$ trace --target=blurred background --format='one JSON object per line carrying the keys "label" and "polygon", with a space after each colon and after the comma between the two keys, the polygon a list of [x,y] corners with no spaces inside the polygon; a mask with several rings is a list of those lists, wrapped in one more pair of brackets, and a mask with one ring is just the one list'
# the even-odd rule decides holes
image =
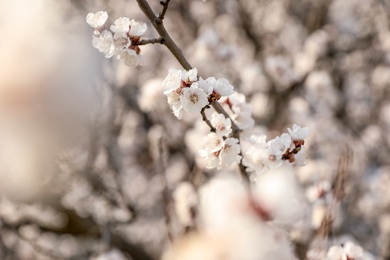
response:
{"label": "blurred background", "polygon": [[[206,128],[199,115],[188,114],[180,121],[173,116],[162,92],[161,84],[169,68],[182,68],[163,45],[142,45],[143,66],[131,69],[113,59],[105,59],[91,44],[93,30],[84,21],[89,12],[108,11],[110,24],[122,15],[145,22],[149,29],[144,38],[157,38],[157,34],[133,0],[61,0],[1,0],[0,7],[0,259],[158,259],[170,240],[185,232],[174,211],[172,193],[180,181],[189,181],[200,185],[216,173],[203,168],[196,158]],[[165,26],[192,66],[197,68],[203,78],[211,76],[227,78],[238,92],[244,93],[252,107],[256,126],[254,131],[265,133],[271,138],[279,135],[294,123],[311,128],[311,135],[307,142],[308,165],[299,169],[298,177],[304,189],[322,181],[332,181],[346,146],[354,152],[346,185],[346,195],[332,230],[331,238],[349,237],[380,259],[390,259],[390,108],[390,0],[236,0],[172,0],[164,21]],[[304,247],[310,245],[309,234],[319,228],[313,205],[306,227],[297,227],[293,242]],[[157,1],[149,0],[156,13],[162,9]]]}

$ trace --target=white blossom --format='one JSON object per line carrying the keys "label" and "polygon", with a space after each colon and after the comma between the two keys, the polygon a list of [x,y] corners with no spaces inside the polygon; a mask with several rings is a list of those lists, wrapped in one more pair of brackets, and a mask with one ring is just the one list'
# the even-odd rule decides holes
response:
{"label": "white blossom", "polygon": [[228,96],[234,93],[234,88],[229,82],[227,79],[222,78],[217,80],[214,86],[214,91],[220,95],[223,96]]}
{"label": "white blossom", "polygon": [[232,111],[236,114],[242,117],[242,116],[247,117],[251,117],[252,111],[251,107],[248,103],[244,102],[240,103],[233,103],[232,107]]}
{"label": "white blossom", "polygon": [[108,16],[107,12],[101,11],[100,11],[96,13],[88,13],[88,15],[86,17],[86,22],[92,27],[96,29],[100,28],[104,25],[108,18]]}
{"label": "white blossom", "polygon": [[132,36],[139,36],[143,35],[146,31],[147,30],[147,26],[146,24],[142,22],[138,22],[133,19],[129,22],[130,29],[129,34]]}
{"label": "white blossom", "polygon": [[293,129],[288,128],[288,131],[291,136],[293,140],[303,140],[309,136],[309,131],[308,127],[301,128],[301,127],[295,124],[293,125]]}
{"label": "white blossom", "polygon": [[168,73],[168,74],[162,83],[162,84],[164,88],[164,94],[166,95],[174,91],[180,87],[181,87],[182,81],[182,70],[178,70],[171,68]]}
{"label": "white blossom", "polygon": [[217,81],[215,77],[210,77],[206,79],[205,78],[205,82],[214,90],[214,88],[216,84]]}
{"label": "white blossom", "polygon": [[221,167],[223,168],[228,167],[233,164],[239,163],[241,159],[241,156],[239,155],[240,151],[240,145],[238,139],[234,138],[229,138],[225,140],[224,145],[219,155]]}
{"label": "white blossom", "polygon": [[242,103],[246,103],[246,100],[245,95],[241,94],[242,93],[235,92],[235,93],[229,96],[229,100],[232,104],[233,105],[238,105]]}
{"label": "white blossom", "polygon": [[214,113],[212,115],[211,123],[216,129],[216,133],[220,135],[221,136],[225,136],[231,133],[232,132],[231,125],[231,121],[229,118],[225,118],[224,114]]}
{"label": "white blossom", "polygon": [[138,56],[136,52],[134,50],[130,49],[125,49],[118,55],[119,60],[123,61],[127,66],[132,67],[136,67],[138,64]]}
{"label": "white blossom", "polygon": [[300,167],[306,165],[306,149],[304,145],[303,144],[300,148],[300,150],[295,156],[294,154],[295,164]]}
{"label": "white blossom", "polygon": [[219,167],[220,163],[219,154],[218,152],[212,152],[205,150],[207,149],[203,149],[199,151],[199,154],[203,161],[204,166],[209,169],[213,169]]}
{"label": "white blossom", "polygon": [[198,80],[198,72],[196,68],[194,68],[188,71],[183,71],[182,76],[182,81],[186,82],[187,83],[194,82]]}
{"label": "white blossom", "polygon": [[101,53],[105,54],[105,58],[111,58],[115,53],[115,49],[113,37],[112,33],[109,31],[105,30],[98,36],[93,36],[93,38],[92,43],[94,47],[98,49]]}
{"label": "white blossom", "polygon": [[266,144],[264,140],[264,144],[256,144],[251,146],[244,154],[243,160],[243,164],[247,167],[249,172],[255,172],[259,174],[264,172],[264,171],[268,169],[269,161],[269,155],[266,149]]}
{"label": "white blossom", "polygon": [[131,41],[126,34],[127,33],[115,33],[113,39],[114,37],[114,41],[115,51],[119,54],[125,49],[126,49],[131,45]]}
{"label": "white blossom", "polygon": [[234,122],[235,122],[240,129],[246,129],[251,127],[254,125],[254,121],[251,115],[252,113],[252,108],[246,101],[245,95],[235,92],[226,99],[221,100],[222,104],[226,100],[229,102],[230,106],[225,106]]}
{"label": "white blossom", "polygon": [[275,156],[277,160],[280,160],[285,152],[286,152],[288,148],[290,148],[292,140],[291,141],[291,136],[285,133],[284,133],[280,136],[278,136],[274,139],[270,141],[269,140],[269,145],[268,150],[269,154]]}
{"label": "white blossom", "polygon": [[188,112],[200,112],[202,108],[208,104],[208,98],[206,94],[202,89],[198,88],[197,83],[192,83],[191,87],[183,89],[183,92],[181,96],[180,94],[180,100],[184,110]]}
{"label": "white blossom", "polygon": [[210,133],[204,138],[203,142],[205,150],[209,151],[210,152],[217,152],[223,148],[224,142],[221,136],[213,132],[211,133]]}
{"label": "white blossom", "polygon": [[183,115],[183,111],[182,106],[172,106],[172,110],[175,116],[179,119],[181,119]]}
{"label": "white blossom", "polygon": [[213,86],[210,84],[209,84],[208,80],[205,80],[201,78],[199,78],[198,82],[197,80],[198,86],[198,87],[202,89],[207,95],[211,95],[213,91]]}
{"label": "white blossom", "polygon": [[180,95],[175,92],[169,92],[171,93],[167,94],[167,101],[171,108],[175,116],[179,119],[181,119],[183,114],[183,108],[180,101]]}
{"label": "white blossom", "polygon": [[232,106],[233,115],[231,116],[234,121],[240,129],[247,129],[253,126],[255,122],[251,116],[252,112],[251,107],[249,104],[245,103],[239,103],[241,104],[236,104]]}
{"label": "white blossom", "polygon": [[128,32],[130,28],[130,23],[131,25],[129,18],[125,17],[119,17],[114,23],[114,25],[111,25],[110,28],[114,33],[126,33]]}

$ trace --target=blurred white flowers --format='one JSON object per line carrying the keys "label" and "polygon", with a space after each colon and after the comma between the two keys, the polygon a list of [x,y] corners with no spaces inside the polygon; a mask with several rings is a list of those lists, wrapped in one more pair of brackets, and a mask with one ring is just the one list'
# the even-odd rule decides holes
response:
{"label": "blurred white flowers", "polygon": [[181,223],[185,226],[194,226],[194,214],[198,201],[198,196],[194,188],[191,183],[187,182],[181,182],[176,188],[173,194],[175,205],[175,210],[178,217]]}
{"label": "blurred white flowers", "polygon": [[214,260],[219,259],[221,255],[229,259],[265,260],[274,259],[294,259],[292,249],[289,243],[285,232],[266,223],[262,218],[257,215],[257,211],[253,208],[251,194],[246,186],[240,180],[225,172],[221,176],[214,178],[208,183],[202,186],[199,193],[200,198],[199,213],[200,220],[199,231],[186,236],[173,245],[166,253],[163,259],[172,260],[190,260],[195,259]]}
{"label": "blurred white flowers", "polygon": [[357,260],[362,260],[369,259],[364,257],[363,250],[360,246],[356,245],[353,243],[348,241],[343,245],[330,247],[327,255],[329,260],[346,260],[350,259]]}

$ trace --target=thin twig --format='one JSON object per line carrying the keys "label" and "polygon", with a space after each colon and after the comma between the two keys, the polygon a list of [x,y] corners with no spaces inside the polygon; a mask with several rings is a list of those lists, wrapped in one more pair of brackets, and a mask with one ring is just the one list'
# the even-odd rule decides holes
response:
{"label": "thin twig", "polygon": [[132,45],[137,45],[137,46],[141,45],[154,44],[164,44],[164,39],[161,37],[153,39],[143,39],[136,42],[132,42]]}
{"label": "thin twig", "polygon": [[205,110],[211,107],[207,105],[208,106],[203,107],[201,111],[202,119],[210,128],[210,131],[215,132],[216,132],[216,129],[211,123],[207,117],[205,113]]}
{"label": "thin twig", "polygon": [[147,1],[148,0],[137,0],[137,2],[141,10],[147,17],[151,22],[154,27],[159,34],[164,40],[164,44],[171,52],[179,62],[185,70],[189,70],[193,68],[191,66],[184,56],[179,48],[172,39],[166,30],[162,22],[160,24],[158,18],[154,13]]}
{"label": "thin twig", "polygon": [[160,3],[163,7],[163,9],[159,14],[158,19],[160,19],[156,22],[162,23],[163,19],[164,19],[166,12],[167,11],[170,0],[165,0],[165,3],[164,1],[160,1]]}

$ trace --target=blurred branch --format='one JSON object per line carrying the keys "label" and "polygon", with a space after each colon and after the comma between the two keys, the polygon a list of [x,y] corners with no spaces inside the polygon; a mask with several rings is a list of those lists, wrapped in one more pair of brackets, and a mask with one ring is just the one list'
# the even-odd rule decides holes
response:
{"label": "blurred branch", "polygon": [[339,202],[344,198],[345,192],[346,179],[347,179],[349,173],[351,161],[352,159],[352,151],[349,145],[343,153],[339,161],[337,172],[334,181],[332,185],[332,189],[334,197]]}
{"label": "blurred branch", "polygon": [[348,176],[350,169],[350,165],[352,158],[352,150],[348,145],[346,149],[342,154],[339,160],[338,166],[337,170],[336,175],[332,184],[332,190],[333,198],[323,219],[321,225],[317,231],[317,236],[327,238],[331,232],[333,222],[335,213],[335,209],[337,205],[341,202],[345,195],[345,190],[346,180]]}
{"label": "blurred branch", "polygon": [[309,10],[308,15],[306,19],[306,26],[309,32],[310,33],[311,33],[323,27],[327,14],[328,16],[328,11],[331,0],[323,0],[321,1],[313,1],[312,4],[314,5],[310,11]]}
{"label": "blurred branch", "polygon": [[165,172],[167,168],[167,150],[162,136],[161,135],[158,141],[158,147],[159,151],[157,160],[157,165],[158,171],[160,171],[161,180],[163,184],[162,199],[163,199],[164,207],[164,213],[165,221],[167,232],[168,239],[172,242],[173,241],[173,237],[170,226],[171,225],[170,204],[171,198],[167,180]]}

